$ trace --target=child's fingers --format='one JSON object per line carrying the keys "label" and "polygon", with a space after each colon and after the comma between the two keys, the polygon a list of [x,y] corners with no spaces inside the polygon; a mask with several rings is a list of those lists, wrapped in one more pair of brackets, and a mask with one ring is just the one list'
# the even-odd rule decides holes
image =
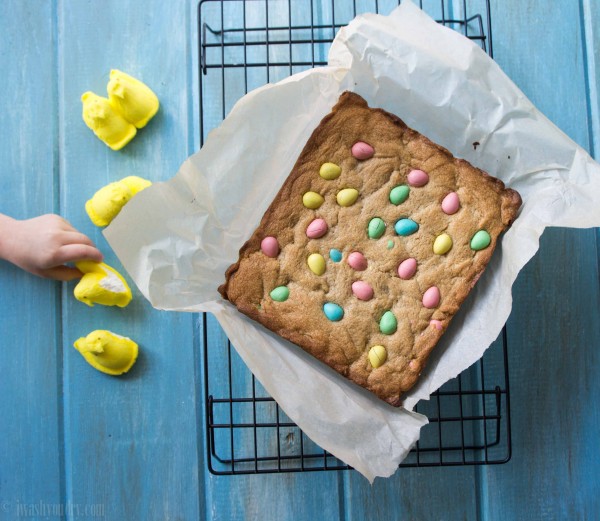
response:
{"label": "child's fingers", "polygon": [[55,260],[57,264],[61,264],[83,260],[91,260],[96,262],[100,262],[104,259],[102,253],[95,247],[85,244],[67,244],[60,247],[56,253]]}
{"label": "child's fingers", "polygon": [[83,275],[77,268],[70,267],[62,265],[63,266],[58,266],[44,270],[42,270],[37,274],[43,277],[61,281],[70,281],[79,278]]}
{"label": "child's fingers", "polygon": [[76,230],[61,230],[57,235],[57,240],[62,244],[76,244],[74,243],[89,244],[90,246],[94,246],[94,244],[90,238],[86,235]]}
{"label": "child's fingers", "polygon": [[58,215],[53,215],[49,216],[54,219],[56,223],[62,230],[67,231],[78,231],[73,227],[69,221],[62,217]]}
{"label": "child's fingers", "polygon": [[63,232],[63,234],[60,238],[60,242],[59,243],[61,247],[72,245],[79,245],[89,246],[97,250],[96,246],[88,236],[82,233],[78,232]]}

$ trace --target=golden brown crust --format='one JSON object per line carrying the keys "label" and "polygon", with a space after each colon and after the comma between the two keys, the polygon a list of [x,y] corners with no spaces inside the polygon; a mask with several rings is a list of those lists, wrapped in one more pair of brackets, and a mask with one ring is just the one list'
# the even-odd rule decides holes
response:
{"label": "golden brown crust", "polygon": [[[402,395],[414,385],[430,353],[489,261],[500,235],[514,220],[521,203],[519,194],[502,183],[406,126],[399,118],[380,109],[371,109],[360,96],[346,91],[312,134],[285,183],[264,215],[258,228],[240,250],[239,260],[227,270],[225,283],[219,288],[220,293],[246,315],[299,346],[340,373],[394,406],[402,405]],[[428,172],[429,182],[423,187],[411,187],[408,199],[398,206],[389,202],[389,192],[395,186],[407,183],[407,175],[413,168]],[[405,216],[419,223],[418,232],[406,237],[395,234],[394,223]],[[349,151],[356,141],[369,142],[375,149],[374,157],[364,160],[356,160]],[[410,257],[418,259],[417,273],[409,280],[401,280],[397,273],[398,263]],[[330,228],[322,238],[309,239],[305,229],[315,217],[324,219]],[[358,300],[350,287],[357,280],[368,282],[374,290],[374,297],[368,301]],[[450,251],[443,255],[433,254],[432,244],[440,233],[448,233],[454,242]],[[379,367],[374,369],[368,359],[369,348],[374,345],[385,345],[388,359]],[[319,276],[309,270],[306,259],[310,253],[319,253],[326,259],[326,272]],[[338,205],[336,195],[343,188],[356,188],[360,194],[356,202],[347,208]],[[453,216],[441,211],[441,201],[450,191],[458,194],[461,206]],[[470,248],[471,238],[481,228],[490,233],[490,246],[478,252]],[[397,319],[397,330],[392,334],[383,334],[379,328],[380,317],[390,309]],[[422,305],[423,294],[430,286],[438,286],[442,300],[433,310]],[[380,239],[369,238],[366,230],[372,217],[380,217],[388,226]],[[334,181],[319,177],[319,168],[327,161],[341,166],[342,174]],[[276,237],[281,250],[275,259],[261,252],[261,240],[267,236]],[[335,302],[344,309],[344,317],[338,322],[330,321],[323,312],[325,302]],[[348,254],[360,251],[369,260],[367,269],[359,272],[348,265]],[[321,194],[325,201],[317,210],[303,206],[302,196],[307,190]],[[283,302],[274,301],[269,294],[277,286],[288,286],[289,298]],[[344,253],[340,263],[329,259],[331,247]]]}

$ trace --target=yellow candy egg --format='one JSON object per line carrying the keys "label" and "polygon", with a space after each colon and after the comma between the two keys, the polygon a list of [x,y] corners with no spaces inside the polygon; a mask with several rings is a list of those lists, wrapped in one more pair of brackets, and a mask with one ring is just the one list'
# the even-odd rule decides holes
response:
{"label": "yellow candy egg", "polygon": [[436,238],[433,245],[433,251],[435,254],[442,255],[448,252],[452,248],[453,242],[451,238],[448,234],[444,233]]}
{"label": "yellow candy egg", "polygon": [[316,275],[320,276],[324,274],[326,270],[326,263],[324,257],[320,254],[314,253],[308,256],[307,263],[310,270]]}
{"label": "yellow candy egg", "polygon": [[324,198],[319,194],[313,191],[309,191],[304,194],[302,200],[303,200],[303,204],[306,208],[313,209],[317,209],[324,203]]}
{"label": "yellow candy egg", "polygon": [[358,198],[359,194],[358,190],[351,188],[347,188],[341,190],[337,195],[337,201],[340,206],[344,207],[348,207],[354,204]]}
{"label": "yellow candy egg", "polygon": [[341,168],[337,165],[333,163],[327,162],[322,165],[319,172],[320,176],[324,179],[329,180],[333,180],[339,177],[341,173]]}
{"label": "yellow candy egg", "polygon": [[371,347],[368,354],[368,358],[373,368],[377,368],[381,366],[386,361],[387,357],[387,352],[385,347],[381,345],[376,345]]}

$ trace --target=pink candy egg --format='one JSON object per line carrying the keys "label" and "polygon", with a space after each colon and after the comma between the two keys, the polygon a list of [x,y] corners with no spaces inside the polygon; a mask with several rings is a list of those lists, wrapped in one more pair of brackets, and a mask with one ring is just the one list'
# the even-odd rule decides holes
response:
{"label": "pink candy egg", "polygon": [[419,373],[420,373],[421,369],[421,365],[417,360],[413,359],[414,360],[411,360],[409,364],[409,368],[412,372]]}
{"label": "pink candy egg", "polygon": [[264,254],[268,257],[273,258],[277,257],[280,251],[278,242],[276,238],[272,236],[266,236],[261,242],[261,249]]}
{"label": "pink candy egg", "polygon": [[442,325],[441,321],[435,319],[430,321],[430,325],[434,327],[437,330],[442,330]]}
{"label": "pink candy egg", "polygon": [[409,258],[400,263],[397,270],[398,274],[401,279],[406,280],[412,278],[416,271],[417,267],[417,260],[413,258]]}
{"label": "pink candy egg", "polygon": [[437,307],[439,303],[441,298],[439,289],[435,286],[431,286],[424,294],[422,300],[423,306],[429,309],[432,309]]}
{"label": "pink candy egg", "polygon": [[373,298],[374,292],[371,286],[367,283],[363,281],[355,281],[352,285],[352,290],[355,296],[360,300],[367,301]]}
{"label": "pink candy egg", "polygon": [[367,260],[362,253],[358,252],[352,252],[348,257],[347,261],[350,266],[354,269],[358,271],[364,271],[367,267],[368,263]]}
{"label": "pink candy egg", "polygon": [[351,149],[352,156],[359,160],[365,160],[371,158],[374,154],[374,148],[370,145],[364,142],[360,141],[354,144]]}
{"label": "pink candy egg", "polygon": [[451,215],[457,212],[460,207],[460,203],[458,195],[456,192],[451,192],[445,196],[441,204],[442,209],[445,214]]}
{"label": "pink candy egg", "polygon": [[328,230],[328,226],[326,222],[321,218],[317,218],[312,221],[309,225],[306,230],[306,234],[309,238],[314,239],[319,238],[325,235]]}
{"label": "pink candy egg", "polygon": [[428,183],[429,177],[427,173],[421,170],[413,170],[408,174],[407,178],[409,185],[416,187],[421,187]]}

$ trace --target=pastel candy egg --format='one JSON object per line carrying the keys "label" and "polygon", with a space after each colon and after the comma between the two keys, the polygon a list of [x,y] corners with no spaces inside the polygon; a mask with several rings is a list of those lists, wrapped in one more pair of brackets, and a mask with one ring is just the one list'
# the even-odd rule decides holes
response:
{"label": "pastel candy egg", "polygon": [[457,212],[460,207],[460,203],[458,195],[456,192],[451,192],[445,196],[441,204],[442,209],[445,214],[451,215]]}
{"label": "pastel candy egg", "polygon": [[283,302],[287,300],[289,296],[289,289],[285,286],[279,286],[275,288],[270,292],[270,297],[275,301],[279,302]]}
{"label": "pastel candy egg", "polygon": [[326,270],[326,265],[324,257],[318,253],[314,253],[308,256],[307,263],[309,268],[314,274],[319,276],[324,274]]}
{"label": "pastel candy egg", "polygon": [[429,177],[427,173],[421,170],[412,170],[407,177],[408,183],[412,186],[417,187],[421,187],[427,184],[429,180]]}
{"label": "pastel candy egg", "polygon": [[375,369],[381,366],[386,361],[387,357],[387,352],[384,346],[380,345],[376,345],[371,347],[368,353],[368,358],[371,365]]}
{"label": "pastel candy egg", "polygon": [[341,190],[336,197],[338,204],[343,207],[348,207],[354,204],[358,198],[359,194],[358,190],[351,188],[347,188]]}
{"label": "pastel candy egg", "polygon": [[448,234],[444,233],[437,236],[435,240],[433,246],[433,252],[439,255],[443,255],[449,251],[453,247],[453,242],[451,238]]}
{"label": "pastel candy egg", "polygon": [[471,249],[478,251],[487,248],[491,242],[491,238],[488,232],[484,230],[479,230],[472,238],[470,244]]}
{"label": "pastel candy egg", "polygon": [[364,271],[367,267],[368,263],[367,260],[362,253],[358,252],[352,252],[348,257],[347,261],[350,266],[354,269],[358,271]]}
{"label": "pastel candy egg", "polygon": [[329,253],[330,259],[334,262],[340,262],[342,259],[342,253],[340,250],[336,249],[331,249]]}
{"label": "pastel candy egg", "polygon": [[397,320],[394,314],[390,311],[386,311],[383,315],[380,320],[379,325],[380,332],[386,335],[390,335],[397,331]]}
{"label": "pastel candy egg", "polygon": [[337,165],[333,163],[328,162],[321,165],[319,173],[322,178],[328,180],[333,180],[339,177],[341,173],[341,168]]}
{"label": "pastel candy egg", "polygon": [[344,314],[343,308],[337,304],[330,302],[326,302],[323,307],[323,311],[327,318],[331,321],[339,321],[343,318]]}
{"label": "pastel candy egg", "polygon": [[420,373],[422,368],[420,363],[418,360],[414,359],[412,360],[411,360],[408,366],[410,371],[417,373]]}
{"label": "pastel candy egg", "polygon": [[416,271],[417,267],[417,263],[416,259],[412,258],[408,258],[400,263],[397,271],[400,278],[404,280],[407,280],[413,277]]}
{"label": "pastel candy egg", "polygon": [[416,222],[411,219],[404,218],[397,221],[395,225],[395,230],[398,235],[403,236],[409,236],[419,230],[419,226]]}
{"label": "pastel candy egg", "polygon": [[431,320],[430,323],[431,326],[437,330],[442,330],[442,322],[438,320]]}
{"label": "pastel candy egg", "polygon": [[386,226],[383,220],[379,217],[375,217],[369,221],[368,228],[368,237],[375,239],[380,238],[384,234]]}
{"label": "pastel candy egg", "polygon": [[328,226],[326,222],[321,218],[317,218],[312,221],[308,226],[306,230],[306,234],[309,238],[314,239],[322,237],[326,234],[328,230]]}
{"label": "pastel candy egg", "polygon": [[352,292],[359,300],[368,301],[372,299],[374,294],[373,288],[366,282],[362,281],[356,281],[352,283]]}
{"label": "pastel candy egg", "polygon": [[423,295],[422,302],[423,306],[429,309],[432,309],[437,307],[439,303],[441,298],[439,289],[435,286],[431,286]]}
{"label": "pastel candy egg", "polygon": [[389,199],[392,204],[397,205],[401,204],[406,201],[409,195],[410,189],[407,185],[398,185],[391,190],[389,195]]}
{"label": "pastel candy egg", "polygon": [[278,242],[276,238],[272,236],[266,236],[261,242],[261,250],[267,257],[274,258],[278,255],[280,250]]}
{"label": "pastel candy egg", "polygon": [[352,156],[359,160],[365,160],[371,158],[374,154],[374,148],[370,145],[362,141],[358,141],[352,146],[351,150]]}
{"label": "pastel candy egg", "polygon": [[313,191],[309,191],[304,194],[302,200],[303,200],[303,204],[306,208],[313,209],[317,209],[324,203],[324,198],[319,194]]}

